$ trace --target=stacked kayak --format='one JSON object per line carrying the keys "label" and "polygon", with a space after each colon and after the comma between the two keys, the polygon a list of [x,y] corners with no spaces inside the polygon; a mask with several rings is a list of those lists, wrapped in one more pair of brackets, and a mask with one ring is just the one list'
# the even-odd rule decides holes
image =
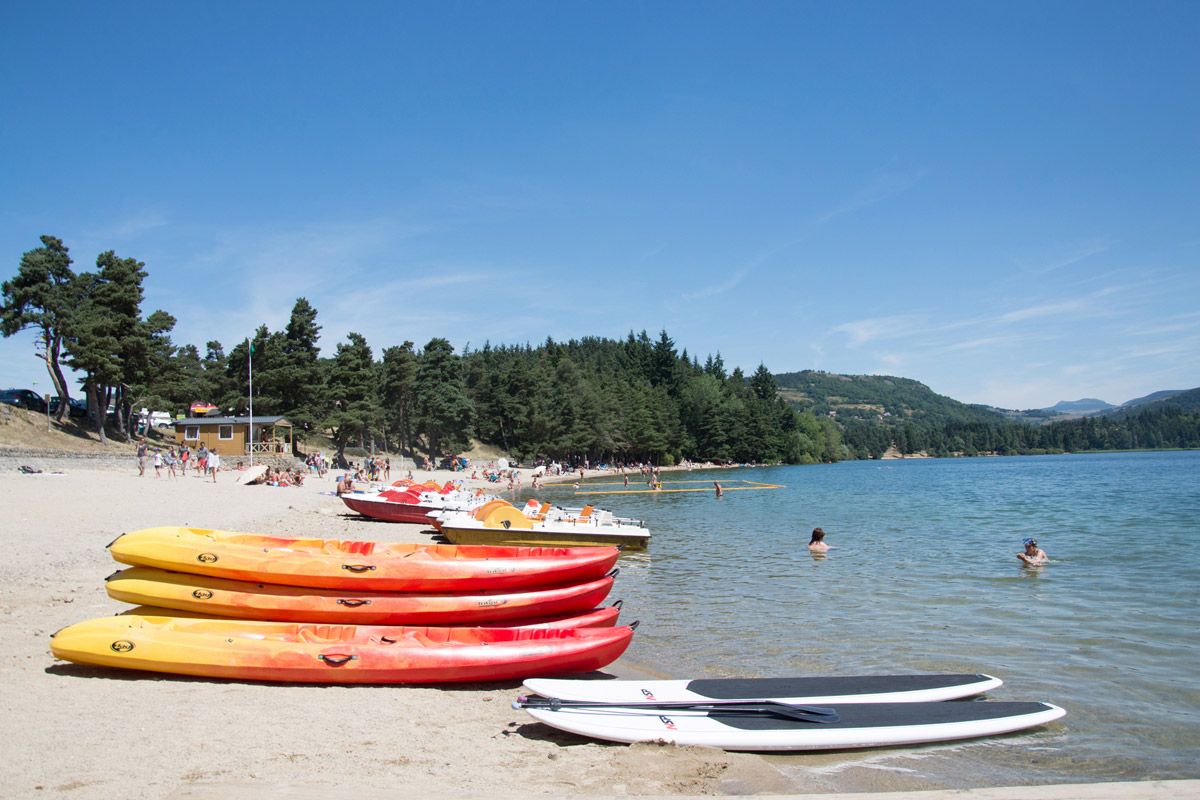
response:
{"label": "stacked kayak", "polygon": [[657,741],[741,751],[799,751],[908,745],[998,735],[1045,725],[1067,714],[1061,707],[1041,702],[940,702],[969,697],[999,686],[1001,682],[989,675],[834,676],[801,678],[635,681],[526,680],[525,687],[539,696],[520,696],[513,704],[549,726],[588,737],[625,743]]}
{"label": "stacked kayak", "polygon": [[590,581],[524,590],[486,590],[458,593],[418,593],[321,589],[233,580],[167,571],[150,567],[135,567],[115,573],[105,580],[108,596],[123,602],[214,616],[248,619],[359,624],[409,625],[482,624],[590,612],[604,601],[614,585],[614,576],[608,575]]}
{"label": "stacked kayak", "polygon": [[598,669],[614,661],[629,645],[634,627],[616,625],[620,605],[598,608],[613,588],[617,548],[469,547],[271,537],[256,534],[182,527],[159,527],[127,533],[108,546],[115,560],[133,566],[111,575],[105,584],[111,598],[137,605],[136,613],[78,623],[55,633],[51,648],[57,657],[86,664],[235,679],[343,683],[424,683],[499,680],[570,674]]}
{"label": "stacked kayak", "polygon": [[627,627],[548,629],[399,627],[309,624],[126,615],[85,621],[54,633],[51,648],[56,657],[80,663],[177,674],[247,680],[335,683],[433,683],[512,680],[531,675],[566,674],[597,670],[619,657],[629,645],[633,630]]}
{"label": "stacked kayak", "polygon": [[368,541],[270,537],[257,534],[182,527],[156,527],[124,534],[108,546],[111,554],[117,562],[223,578],[319,588],[435,592],[530,588],[593,580],[603,576],[614,566],[619,554],[616,548],[518,547],[497,546],[463,547],[452,545],[379,543]]}

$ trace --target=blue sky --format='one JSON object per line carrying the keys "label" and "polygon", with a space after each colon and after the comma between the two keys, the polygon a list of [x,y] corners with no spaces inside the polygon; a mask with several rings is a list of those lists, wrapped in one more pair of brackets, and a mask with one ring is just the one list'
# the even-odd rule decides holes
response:
{"label": "blue sky", "polygon": [[[443,335],[458,347],[666,330],[690,354],[721,353],[728,366],[901,375],[962,401],[1029,409],[1090,395],[1117,403],[1157,390],[1200,386],[1200,4],[1190,3],[73,3],[0,5],[0,277],[9,278],[43,232],[63,237],[81,271],[107,248],[147,263],[145,313],[161,307],[178,317],[174,342],[235,344],[261,324],[280,330],[299,295],[317,307],[325,355],[350,331],[362,332],[374,349]],[[0,341],[0,385],[48,388],[28,334]]]}

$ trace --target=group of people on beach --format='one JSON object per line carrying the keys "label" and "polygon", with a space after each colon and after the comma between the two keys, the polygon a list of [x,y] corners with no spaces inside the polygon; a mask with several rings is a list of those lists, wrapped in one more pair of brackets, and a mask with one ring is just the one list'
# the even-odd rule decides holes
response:
{"label": "group of people on beach", "polygon": [[173,447],[150,449],[144,437],[139,437],[136,454],[139,477],[145,477],[148,461],[153,466],[156,479],[162,479],[164,467],[169,480],[179,476],[186,476],[189,465],[193,465],[193,469],[197,477],[210,477],[215,483],[217,471],[221,468],[221,457],[217,452],[208,450],[204,443],[199,446],[194,459],[188,445],[184,444],[177,449]]}

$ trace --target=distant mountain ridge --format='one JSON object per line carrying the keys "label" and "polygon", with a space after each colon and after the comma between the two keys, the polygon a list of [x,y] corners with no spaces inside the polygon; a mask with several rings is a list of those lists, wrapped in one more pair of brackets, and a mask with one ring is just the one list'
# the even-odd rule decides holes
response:
{"label": "distant mountain ridge", "polygon": [[1051,407],[1040,409],[1047,412],[1082,415],[1100,413],[1117,408],[1117,406],[1095,398],[1084,398],[1074,401],[1060,401]]}
{"label": "distant mountain ridge", "polygon": [[1200,407],[1200,388],[1188,390],[1162,390],[1115,405],[1097,398],[1061,401],[1050,407],[1038,409],[1016,410],[961,402],[937,393],[917,380],[885,375],[851,375],[812,370],[774,374],[781,397],[799,410],[834,417],[842,421],[856,421],[892,424],[907,421],[936,425],[951,423],[993,423],[1006,420],[1036,425],[1084,417],[1116,415],[1122,416],[1176,405],[1186,411]]}
{"label": "distant mountain ridge", "polygon": [[1117,406],[1092,398],[1061,402],[1047,409],[1012,410],[963,403],[935,392],[913,379],[876,375],[845,375],[808,370],[774,375],[779,396],[799,411],[813,413],[836,437],[833,447],[839,458],[877,458],[914,455],[955,456],[1058,453],[1097,450],[1200,448],[1200,388],[1177,392],[1165,389]]}

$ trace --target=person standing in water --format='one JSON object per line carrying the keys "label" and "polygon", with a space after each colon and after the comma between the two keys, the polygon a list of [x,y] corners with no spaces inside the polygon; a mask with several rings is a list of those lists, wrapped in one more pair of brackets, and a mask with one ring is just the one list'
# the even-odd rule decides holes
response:
{"label": "person standing in water", "polygon": [[819,527],[813,529],[808,547],[810,552],[823,554],[829,550],[830,546],[824,542],[825,533],[823,529]]}
{"label": "person standing in water", "polygon": [[1023,540],[1024,551],[1016,554],[1016,557],[1027,565],[1035,566],[1047,564],[1049,560],[1048,556],[1044,550],[1040,549],[1035,538],[1030,537]]}
{"label": "person standing in water", "polygon": [[718,481],[714,481],[715,493],[715,497],[721,497],[723,494],[723,489]]}

